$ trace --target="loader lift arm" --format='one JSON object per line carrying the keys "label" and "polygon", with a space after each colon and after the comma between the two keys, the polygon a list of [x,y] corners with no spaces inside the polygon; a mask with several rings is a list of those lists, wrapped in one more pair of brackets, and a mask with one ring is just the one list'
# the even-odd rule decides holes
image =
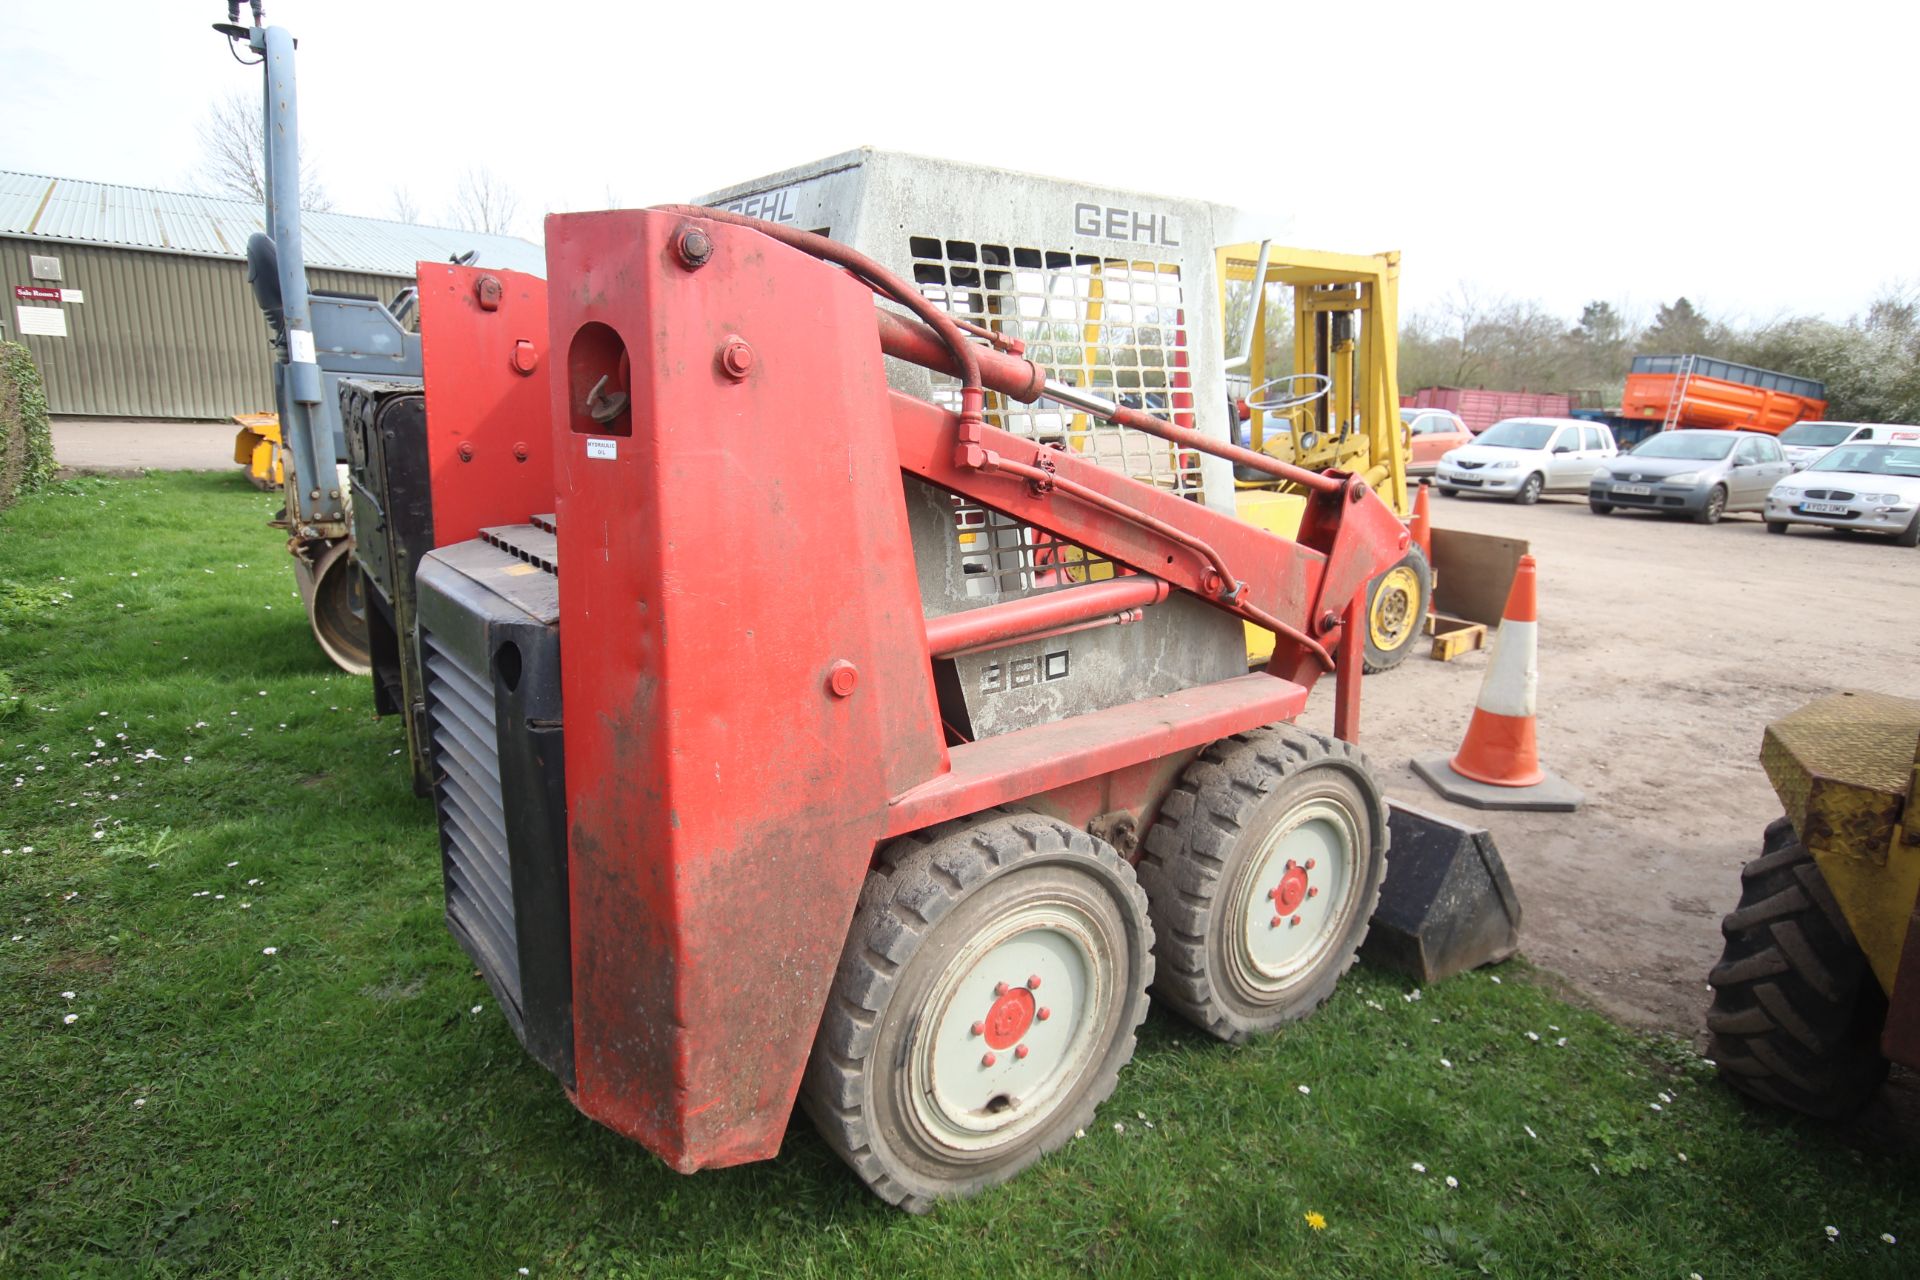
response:
{"label": "loader lift arm", "polygon": [[[993,347],[972,343],[959,325],[886,268],[840,243],[792,227],[698,206],[663,206],[655,212],[748,228],[851,271],[879,295],[913,311],[925,324],[877,311],[882,351],[961,379],[961,410],[958,416],[898,392],[891,396],[902,470],[1151,576],[1276,634],[1278,644],[1265,670],[1309,689],[1322,672],[1337,674],[1336,735],[1352,742],[1358,736],[1358,668],[1350,680],[1333,655],[1359,620],[1355,610],[1370,580],[1407,551],[1409,533],[1361,476],[1311,471],[1073,388],[1022,356],[1016,344],[989,334]],[[1281,538],[1087,459],[989,426],[979,413],[985,388],[1027,403],[1044,399],[1295,484],[1311,496],[1298,543]],[[710,235],[689,222],[675,239],[684,260],[711,253]]]}

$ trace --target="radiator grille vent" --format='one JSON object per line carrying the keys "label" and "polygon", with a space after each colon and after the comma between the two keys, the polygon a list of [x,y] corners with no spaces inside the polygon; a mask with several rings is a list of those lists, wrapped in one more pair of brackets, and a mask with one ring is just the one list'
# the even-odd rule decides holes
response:
{"label": "radiator grille vent", "polygon": [[448,914],[480,951],[480,961],[518,1002],[520,995],[519,960],[498,751],[493,689],[436,643],[432,634],[422,631],[427,703],[446,874]]}

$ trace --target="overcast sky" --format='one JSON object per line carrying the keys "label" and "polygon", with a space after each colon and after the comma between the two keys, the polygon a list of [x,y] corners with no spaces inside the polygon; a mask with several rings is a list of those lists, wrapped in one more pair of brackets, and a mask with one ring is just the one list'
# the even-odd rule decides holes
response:
{"label": "overcast sky", "polygon": [[[1533,298],[1568,316],[1598,297],[1642,311],[1682,293],[1713,315],[1758,319],[1801,311],[1845,318],[1887,285],[1920,283],[1915,89],[1920,20],[1912,3],[1624,4],[1219,5],[1021,1],[1017,4],[522,4],[268,0],[267,18],[299,36],[303,144],[340,211],[391,217],[395,187],[406,186],[428,221],[442,221],[461,171],[485,165],[517,191],[528,236],[546,211],[672,201],[864,144],[1213,200],[1274,214],[1284,240],[1325,250],[1403,250],[1403,309],[1431,308],[1464,282],[1486,297]],[[235,64],[208,24],[225,16],[223,0],[0,0],[6,34],[0,54],[0,169],[190,190],[201,158],[196,128],[213,102],[260,75]]]}

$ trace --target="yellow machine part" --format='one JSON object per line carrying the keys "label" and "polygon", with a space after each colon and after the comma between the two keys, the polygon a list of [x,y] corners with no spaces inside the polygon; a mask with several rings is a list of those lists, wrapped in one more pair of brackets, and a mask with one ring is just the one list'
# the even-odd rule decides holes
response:
{"label": "yellow machine part", "polygon": [[[1233,327],[1227,314],[1233,285],[1252,290],[1247,312],[1246,365],[1241,372],[1255,389],[1269,380],[1267,328],[1275,315],[1291,316],[1293,371],[1326,375],[1331,386],[1320,400],[1277,416],[1255,408],[1248,423],[1251,448],[1316,471],[1334,468],[1359,474],[1403,520],[1412,511],[1406,481],[1406,439],[1400,417],[1397,384],[1397,298],[1400,254],[1350,255],[1247,242],[1216,249],[1223,333]],[[1244,477],[1237,482],[1236,511],[1242,520],[1290,539],[1297,535],[1306,499],[1280,482]],[[1386,650],[1412,643],[1427,602],[1421,599],[1404,612],[1414,621],[1373,619],[1375,645]],[[1264,663],[1273,653],[1274,637],[1262,629],[1247,627],[1249,664]],[[1267,302],[1268,291],[1277,287],[1290,293],[1291,305]]]}
{"label": "yellow machine part", "polygon": [[[1290,540],[1297,536],[1306,506],[1306,499],[1301,495],[1264,489],[1241,489],[1235,495],[1236,514],[1243,521]],[[1270,631],[1245,623],[1246,640],[1250,665],[1264,663],[1271,657],[1276,640]]]}
{"label": "yellow machine part", "polygon": [[1846,692],[1815,701],[1766,727],[1761,762],[1798,835],[1815,860],[1883,989],[1891,995],[1920,886],[1920,765],[1920,700],[1868,692]]}
{"label": "yellow machine part", "polygon": [[235,437],[234,461],[247,467],[249,480],[259,489],[276,490],[282,487],[284,478],[281,456],[281,437],[278,417],[275,413],[233,414],[233,421],[242,427]]}

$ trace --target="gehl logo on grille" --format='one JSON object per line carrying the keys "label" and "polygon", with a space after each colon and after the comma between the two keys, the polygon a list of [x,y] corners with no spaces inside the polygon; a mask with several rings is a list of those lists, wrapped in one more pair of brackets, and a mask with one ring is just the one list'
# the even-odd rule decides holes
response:
{"label": "gehl logo on grille", "polygon": [[1079,203],[1074,206],[1074,227],[1077,235],[1176,248],[1181,247],[1179,218],[1171,215],[1088,203]]}

